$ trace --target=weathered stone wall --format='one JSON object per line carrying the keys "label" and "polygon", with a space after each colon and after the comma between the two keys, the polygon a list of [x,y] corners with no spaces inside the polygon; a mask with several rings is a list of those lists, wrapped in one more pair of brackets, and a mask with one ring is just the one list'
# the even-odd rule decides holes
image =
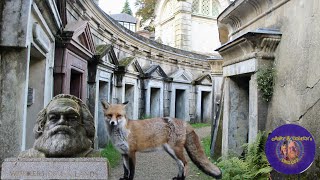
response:
{"label": "weathered stone wall", "polygon": [[316,0],[306,1],[291,0],[278,11],[274,13],[278,16],[277,22],[273,26],[278,26],[282,32],[282,36],[275,59],[276,74],[276,78],[273,97],[269,108],[268,119],[268,128],[272,129],[281,124],[290,123],[297,123],[307,128],[312,133],[318,143],[317,150],[318,156],[320,151],[320,138],[319,126],[320,110],[320,62],[319,64],[320,48],[320,2]]}
{"label": "weathered stone wall", "polygon": [[23,129],[23,118],[26,114],[26,94],[27,86],[26,82],[27,76],[27,70],[28,64],[23,60],[27,59],[28,49],[26,48],[15,49],[9,48],[2,48],[1,46],[0,51],[0,107],[1,111],[0,116],[0,140],[1,144],[0,153],[0,164],[6,157],[12,157],[16,155],[20,152],[21,148]]}
{"label": "weathered stone wall", "polygon": [[[4,158],[16,156],[20,151],[33,145],[34,138],[32,131],[37,114],[52,97],[53,76],[54,40],[54,35],[59,28],[60,19],[56,17],[58,13],[53,0],[42,1],[19,0],[15,1],[1,1],[0,6],[0,67],[0,142],[2,145],[0,152],[0,164]],[[28,87],[33,87],[35,91],[33,98],[34,102],[31,106],[27,106],[28,98]]]}
{"label": "weathered stone wall", "polygon": [[303,1],[299,0],[273,0],[253,1],[248,1],[240,0],[234,2],[233,6],[229,6],[224,13],[219,16],[219,26],[223,26],[228,27],[230,40],[234,39],[250,31],[256,30],[258,28],[271,28],[278,29],[282,35],[280,43],[276,50],[275,55],[274,65],[276,73],[275,78],[274,94],[268,108],[266,127],[267,131],[272,130],[281,124],[292,123],[302,125],[312,133],[317,142],[317,154],[319,154],[320,134],[319,128],[320,108],[320,65],[319,61],[320,51],[320,2],[316,0]]}

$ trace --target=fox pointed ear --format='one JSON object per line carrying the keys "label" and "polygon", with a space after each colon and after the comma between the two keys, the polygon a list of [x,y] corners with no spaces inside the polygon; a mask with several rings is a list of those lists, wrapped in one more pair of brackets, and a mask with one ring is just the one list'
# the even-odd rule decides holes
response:
{"label": "fox pointed ear", "polygon": [[110,105],[107,101],[103,100],[101,100],[102,106],[105,108],[103,109],[108,109]]}
{"label": "fox pointed ear", "polygon": [[125,105],[123,106],[125,106],[130,102],[128,101],[125,102],[121,104]]}

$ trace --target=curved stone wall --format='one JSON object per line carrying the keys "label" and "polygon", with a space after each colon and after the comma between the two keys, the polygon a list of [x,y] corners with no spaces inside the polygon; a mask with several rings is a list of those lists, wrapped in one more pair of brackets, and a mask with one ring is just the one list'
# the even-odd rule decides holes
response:
{"label": "curved stone wall", "polygon": [[[91,0],[85,0],[83,1],[68,1],[66,5],[66,17],[68,24],[80,21],[87,21],[92,35],[94,44],[96,48],[96,54],[93,59],[88,61],[89,70],[88,71],[88,102],[90,110],[94,115],[98,131],[96,135],[98,147],[103,147],[106,141],[105,131],[103,129],[103,114],[101,110],[100,99],[104,99],[111,103],[121,103],[127,101],[131,102],[127,105],[127,117],[134,119],[161,116],[169,116],[181,118],[187,121],[200,122],[211,122],[213,115],[215,89],[221,89],[213,87],[214,78],[221,77],[221,72],[212,70],[209,64],[213,64],[214,59],[220,59],[220,57],[211,57],[171,47],[146,38],[136,34],[123,27],[105,13]],[[214,85],[218,87],[221,83],[220,78],[218,83]],[[82,43],[84,47],[87,43]],[[82,42],[80,37],[79,43]]]}

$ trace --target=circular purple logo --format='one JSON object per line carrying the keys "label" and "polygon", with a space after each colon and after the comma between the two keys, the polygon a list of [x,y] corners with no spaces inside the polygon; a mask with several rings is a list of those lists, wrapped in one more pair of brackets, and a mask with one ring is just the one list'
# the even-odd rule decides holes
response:
{"label": "circular purple logo", "polygon": [[268,137],[266,144],[265,150],[267,158],[271,166],[277,171],[281,173],[288,174],[298,174],[304,172],[308,168],[309,168],[314,160],[315,154],[315,148],[316,148],[314,139],[310,133],[304,128],[298,125],[292,124],[287,124],[279,127],[274,130]]}

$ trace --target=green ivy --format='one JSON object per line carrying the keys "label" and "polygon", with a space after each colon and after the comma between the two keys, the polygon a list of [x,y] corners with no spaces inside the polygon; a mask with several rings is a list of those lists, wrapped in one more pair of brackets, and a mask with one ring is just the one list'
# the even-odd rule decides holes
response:
{"label": "green ivy", "polygon": [[275,71],[273,67],[269,68],[265,68],[261,69],[257,72],[257,80],[258,88],[262,94],[262,98],[267,102],[268,102],[271,100],[273,93],[274,81]]}

